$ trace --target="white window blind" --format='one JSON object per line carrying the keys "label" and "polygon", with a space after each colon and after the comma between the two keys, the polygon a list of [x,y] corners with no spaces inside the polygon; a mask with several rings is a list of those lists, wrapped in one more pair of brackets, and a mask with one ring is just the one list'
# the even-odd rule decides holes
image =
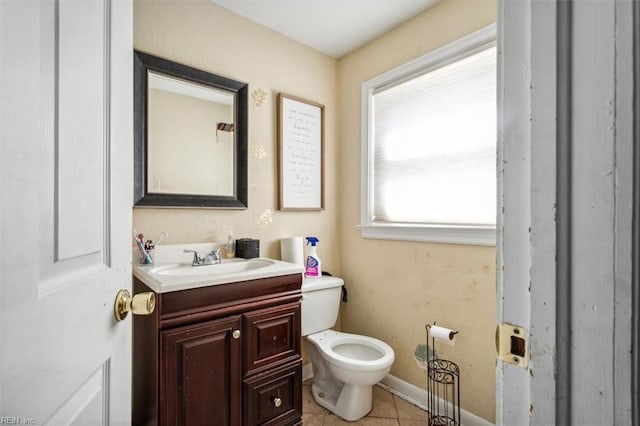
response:
{"label": "white window blind", "polygon": [[492,24],[407,63],[362,83],[361,214],[360,229],[364,238],[387,239],[481,245],[496,245],[496,195],[497,109],[496,98],[497,72],[496,25]]}
{"label": "white window blind", "polygon": [[489,47],[400,83],[374,89],[370,101],[372,123],[368,126],[373,136],[372,152],[371,223],[430,224],[453,225],[496,225],[496,47]]}

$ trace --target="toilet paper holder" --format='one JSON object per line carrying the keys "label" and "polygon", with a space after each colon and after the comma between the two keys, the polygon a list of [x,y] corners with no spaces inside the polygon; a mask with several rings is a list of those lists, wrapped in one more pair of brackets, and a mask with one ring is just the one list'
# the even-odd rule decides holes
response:
{"label": "toilet paper holder", "polygon": [[[429,413],[429,426],[461,425],[460,386],[460,370],[457,364],[445,359],[438,358],[435,352],[435,342],[438,341],[453,345],[453,340],[459,332],[434,325],[426,324],[427,368],[427,409]],[[431,331],[439,332],[434,336]],[[431,337],[431,351],[429,343]]]}

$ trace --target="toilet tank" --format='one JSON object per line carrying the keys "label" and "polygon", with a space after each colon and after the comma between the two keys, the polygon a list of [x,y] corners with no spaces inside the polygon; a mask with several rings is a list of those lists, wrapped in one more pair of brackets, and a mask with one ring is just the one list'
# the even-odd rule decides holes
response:
{"label": "toilet tank", "polygon": [[334,326],[338,316],[343,280],[337,277],[323,276],[320,278],[304,278],[302,286],[303,299],[302,302],[302,335],[304,336],[329,329]]}

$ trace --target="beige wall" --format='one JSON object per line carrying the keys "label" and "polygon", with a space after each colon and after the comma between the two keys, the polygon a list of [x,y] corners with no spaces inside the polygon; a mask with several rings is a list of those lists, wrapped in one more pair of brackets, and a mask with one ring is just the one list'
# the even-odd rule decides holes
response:
{"label": "beige wall", "polygon": [[461,369],[462,405],[464,409],[491,421],[495,421],[495,373],[494,336],[496,312],[495,289],[495,248],[363,239],[358,229],[360,206],[360,107],[361,83],[496,21],[496,3],[491,1],[446,0],[339,61],[340,149],[339,161],[340,185],[339,193],[340,217],[341,272],[349,291],[349,301],[342,309],[342,326],[344,330],[374,336],[387,342],[395,349],[396,361],[390,373],[423,389],[426,383],[425,373],[414,360],[414,352],[417,346],[425,343],[425,323],[434,323],[461,331],[454,347],[437,347],[438,354],[457,363]]}
{"label": "beige wall", "polygon": [[[439,349],[441,355],[458,363],[462,371],[462,404],[464,409],[492,421],[495,417],[494,329],[495,323],[495,248],[362,239],[358,230],[360,202],[360,90],[362,82],[495,21],[495,2],[482,0],[446,0],[338,62],[212,4],[206,0],[174,2],[134,0],[134,45],[140,50],[250,83],[250,90],[261,89],[268,93],[264,105],[250,107],[249,209],[242,211],[175,209],[134,209],[134,228],[152,236],[168,230],[170,243],[224,240],[231,227],[236,236],[260,238],[262,256],[279,257],[278,239],[286,236],[315,234],[321,239],[319,251],[324,269],[343,276],[349,292],[349,302],[342,305],[341,320],[343,330],[379,337],[389,343],[397,354],[392,374],[424,389],[426,381],[425,372],[418,367],[413,355],[417,346],[425,342],[424,324],[432,322],[460,330],[455,347]],[[279,91],[318,102],[326,105],[326,210],[322,212],[276,212],[276,96]],[[256,223],[267,208],[274,210],[272,223],[263,227]],[[258,155],[262,147],[266,156]]]}
{"label": "beige wall", "polygon": [[[296,235],[314,235],[320,238],[319,251],[325,270],[337,273],[339,266],[338,248],[337,169],[337,61],[204,0],[182,1],[134,0],[134,47],[138,50],[218,74],[249,83],[250,98],[249,119],[249,206],[248,210],[166,209],[135,208],[133,216],[135,230],[156,239],[163,230],[170,233],[167,243],[226,241],[228,230],[233,230],[235,236],[257,238],[261,240],[261,256],[280,258],[279,238]],[[276,116],[276,97],[279,91],[323,104],[326,108],[325,147],[326,151],[325,210],[321,212],[280,212],[276,210],[277,185]],[[251,94],[255,90],[263,90],[267,94],[262,106],[254,105]],[[263,225],[258,224],[266,210],[273,210],[272,223]]]}

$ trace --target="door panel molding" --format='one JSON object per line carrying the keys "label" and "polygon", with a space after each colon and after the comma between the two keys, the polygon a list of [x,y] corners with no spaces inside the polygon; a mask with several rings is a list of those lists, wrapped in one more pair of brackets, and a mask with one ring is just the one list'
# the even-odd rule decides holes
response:
{"label": "door panel molding", "polygon": [[48,426],[83,424],[98,418],[102,418],[102,425],[109,425],[109,419],[108,401],[109,393],[109,382],[110,360],[107,360],[86,382],[82,384],[64,404],[56,410],[54,414],[44,423]]}
{"label": "door panel molding", "polygon": [[[54,177],[52,189],[53,199],[49,202],[43,199],[45,216],[52,209],[52,221],[47,227],[53,229],[51,244],[44,243],[44,247],[51,247],[52,253],[46,255],[48,267],[42,268],[38,288],[38,296],[43,297],[62,290],[91,275],[103,272],[111,263],[110,247],[111,219],[110,197],[111,163],[111,94],[111,26],[112,0],[104,0],[99,3],[85,2],[80,5],[93,13],[83,17],[80,24],[76,24],[72,17],[60,18],[66,11],[59,9],[65,5],[58,0],[52,4],[53,23],[51,28],[54,33],[52,62],[53,72],[52,104],[54,113],[52,118],[53,156],[52,172]],[[65,56],[60,53],[68,39],[77,39],[74,34],[87,32],[87,28],[92,29],[93,39],[98,39],[103,48],[96,50],[88,61],[98,63],[88,71],[74,63],[72,73],[65,79],[72,81],[65,84],[60,68]],[[66,97],[70,99],[77,95],[78,88],[72,84],[80,80],[88,80],[92,90],[82,94],[82,99],[72,101],[79,105],[65,118],[60,115],[61,105],[71,103],[60,100],[61,91],[70,93]],[[85,97],[98,99],[94,104],[99,114],[92,117],[99,126],[87,128],[75,123],[81,119],[73,115],[74,111],[85,108]],[[85,157],[82,150],[90,145],[94,163],[76,167],[75,163],[84,163]],[[63,136],[60,131],[61,122],[66,120],[70,130]],[[68,49],[70,55],[76,57],[71,53],[83,47],[76,44]],[[100,139],[100,144],[87,144],[87,138]],[[92,183],[87,183],[86,175],[92,176]],[[75,14],[82,13],[85,9],[79,10],[73,9]],[[44,216],[43,223],[50,222]]]}
{"label": "door panel molding", "polygon": [[[109,82],[109,46],[110,32],[109,23],[110,5],[109,0],[98,2],[79,2],[69,3],[57,1],[55,5],[55,103],[54,166],[55,174],[54,205],[55,247],[54,258],[56,262],[101,252],[104,248],[106,216],[104,206],[109,179],[107,172],[109,145]],[[94,48],[102,45],[102,49]]]}
{"label": "door panel molding", "polygon": [[104,161],[104,186],[103,213],[104,217],[103,236],[103,245],[102,249],[103,257],[103,262],[107,267],[111,267],[111,227],[112,223],[111,216],[111,157],[112,149],[111,124],[112,120],[111,115],[112,102],[111,95],[111,84],[112,76],[111,69],[112,65],[111,60],[111,52],[112,28],[111,21],[112,9],[111,4],[112,0],[103,0],[105,9],[104,20],[104,73],[105,77],[104,82],[104,124],[104,151],[103,155]]}

